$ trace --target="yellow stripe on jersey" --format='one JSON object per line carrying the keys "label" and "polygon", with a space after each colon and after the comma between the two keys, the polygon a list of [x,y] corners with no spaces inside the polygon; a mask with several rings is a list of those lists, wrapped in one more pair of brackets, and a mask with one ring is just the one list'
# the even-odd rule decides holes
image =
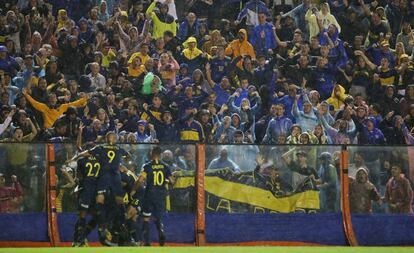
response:
{"label": "yellow stripe on jersey", "polygon": [[198,131],[185,130],[180,132],[180,140],[185,141],[199,141],[199,135]]}

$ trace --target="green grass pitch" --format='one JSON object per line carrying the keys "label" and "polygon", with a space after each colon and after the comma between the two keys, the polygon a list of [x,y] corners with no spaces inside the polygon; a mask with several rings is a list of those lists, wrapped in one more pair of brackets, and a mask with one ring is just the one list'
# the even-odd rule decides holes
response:
{"label": "green grass pitch", "polygon": [[355,252],[369,253],[373,252],[378,253],[403,253],[407,252],[414,253],[414,247],[236,247],[228,246],[226,247],[166,247],[162,248],[158,247],[147,248],[143,247],[127,248],[99,248],[95,247],[85,248],[0,248],[0,253],[70,253],[142,253],[156,253],[160,252],[171,253],[207,253],[211,252],[218,253],[231,253],[235,252],[240,253],[314,253],[344,253],[348,252],[357,253]]}

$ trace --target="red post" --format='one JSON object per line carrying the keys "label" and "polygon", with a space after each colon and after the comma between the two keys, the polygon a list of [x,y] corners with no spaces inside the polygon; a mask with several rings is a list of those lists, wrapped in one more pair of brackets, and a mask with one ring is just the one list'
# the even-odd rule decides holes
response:
{"label": "red post", "polygon": [[196,207],[196,225],[195,223],[196,229],[196,246],[204,246],[206,242],[205,235],[205,201],[204,180],[206,163],[205,158],[205,144],[196,144],[196,156],[197,162],[195,179],[196,197],[197,204]]}
{"label": "red post", "polygon": [[47,188],[46,186],[47,192],[47,202],[48,224],[48,232],[51,243],[53,247],[59,246],[60,242],[60,237],[58,228],[56,207],[57,185],[56,174],[54,144],[46,144],[46,159],[47,165],[46,163]]}
{"label": "red post", "polygon": [[340,174],[341,184],[341,206],[343,222],[344,229],[346,237],[350,246],[358,246],[358,242],[354,233],[351,216],[349,201],[349,187],[348,172],[348,168],[349,154],[345,145],[341,152],[341,158],[340,162],[341,166]]}

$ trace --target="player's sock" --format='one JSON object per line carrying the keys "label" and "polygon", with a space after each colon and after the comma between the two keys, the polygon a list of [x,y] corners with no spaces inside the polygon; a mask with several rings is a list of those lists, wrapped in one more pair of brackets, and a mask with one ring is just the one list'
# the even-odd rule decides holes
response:
{"label": "player's sock", "polygon": [[137,238],[138,238],[138,234],[136,228],[136,222],[134,220],[130,219],[126,220],[126,225],[128,229],[130,237],[133,239],[135,240],[133,241],[138,241]]}
{"label": "player's sock", "polygon": [[81,243],[83,240],[85,232],[86,223],[86,219],[81,217],[78,217],[78,219],[75,225],[74,242],[77,243]]}
{"label": "player's sock", "polygon": [[86,239],[87,237],[93,230],[97,226],[97,222],[96,218],[93,218],[93,219],[89,221],[89,222],[86,226],[84,236]]}
{"label": "player's sock", "polygon": [[142,236],[144,241],[144,245],[146,246],[150,246],[150,230],[149,221],[144,221],[143,224],[143,232]]}
{"label": "player's sock", "polygon": [[166,238],[165,235],[164,231],[164,227],[163,223],[159,220],[156,221],[156,225],[159,235],[159,242],[160,246],[164,246]]}

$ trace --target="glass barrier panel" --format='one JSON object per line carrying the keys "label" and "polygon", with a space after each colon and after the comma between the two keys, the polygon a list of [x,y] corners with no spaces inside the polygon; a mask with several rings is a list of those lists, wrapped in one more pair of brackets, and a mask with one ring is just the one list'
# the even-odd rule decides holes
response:
{"label": "glass barrier panel", "polygon": [[48,241],[47,230],[46,197],[46,183],[45,179],[46,157],[45,144],[5,143],[0,143],[0,173],[0,222],[1,226],[0,233],[0,241],[30,241],[43,242]]}
{"label": "glass barrier panel", "polygon": [[360,245],[414,245],[414,233],[413,229],[414,224],[413,207],[413,201],[414,153],[414,147],[408,146],[351,146],[348,148],[349,154],[349,203],[352,216],[352,224],[357,239]]}
{"label": "glass barrier panel", "polygon": [[[206,236],[209,243],[251,242],[258,241],[293,241],[298,240],[302,242],[344,245],[345,241],[341,226],[339,191],[340,187],[339,170],[340,146],[269,146],[247,145],[206,145],[206,152],[205,193],[206,227]],[[330,227],[326,230],[315,229],[319,226]]]}
{"label": "glass barrier panel", "polygon": [[[194,242],[195,198],[195,186],[194,188],[196,163],[195,158],[195,145],[159,145],[162,151],[161,161],[167,164],[176,181],[173,185],[167,185],[168,194],[165,200],[166,215],[163,220],[167,239],[167,242],[182,243],[190,243]],[[74,235],[74,229],[77,218],[77,211],[79,207],[78,199],[83,189],[78,192],[80,169],[75,161],[67,165],[66,161],[71,158],[76,154],[76,147],[72,144],[55,144],[56,163],[58,168],[59,186],[59,197],[58,201],[62,201],[58,212],[61,212],[59,216],[59,230],[62,242],[72,242]],[[135,182],[139,177],[144,164],[150,161],[150,152],[154,145],[148,144],[118,144],[121,148],[128,152],[131,156],[129,160],[122,159],[121,164],[121,178],[125,195],[124,199],[127,209],[128,216],[141,230],[142,224],[142,220],[140,216],[145,195],[145,188],[140,188],[136,197],[138,201],[133,207],[128,194],[132,189]],[[66,171],[70,172],[76,184],[68,186],[66,180],[67,175]],[[93,242],[97,242],[98,238],[96,230],[90,233],[88,240]],[[151,237],[154,242],[158,242],[158,238],[155,227],[153,227]],[[114,200],[113,195],[109,194],[106,198]],[[137,232],[141,236],[142,230]],[[136,240],[143,239],[138,236]]]}

